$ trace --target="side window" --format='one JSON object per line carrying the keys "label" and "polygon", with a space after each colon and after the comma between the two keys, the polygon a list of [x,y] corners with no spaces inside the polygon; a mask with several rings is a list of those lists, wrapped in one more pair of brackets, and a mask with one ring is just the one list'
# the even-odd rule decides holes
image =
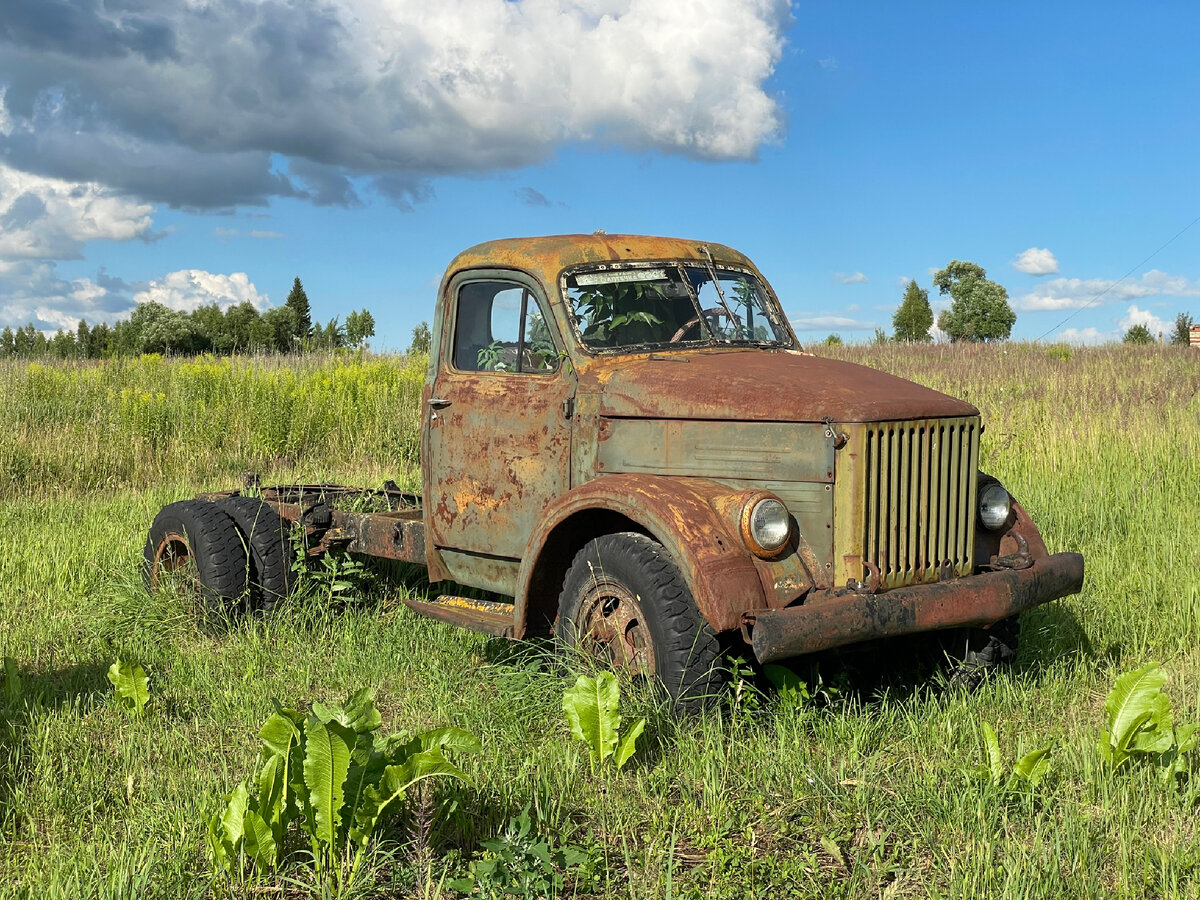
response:
{"label": "side window", "polygon": [[455,368],[464,371],[496,371],[526,373],[550,373],[556,371],[558,357],[547,322],[535,296],[524,286],[507,282],[471,282],[459,288],[453,360]]}

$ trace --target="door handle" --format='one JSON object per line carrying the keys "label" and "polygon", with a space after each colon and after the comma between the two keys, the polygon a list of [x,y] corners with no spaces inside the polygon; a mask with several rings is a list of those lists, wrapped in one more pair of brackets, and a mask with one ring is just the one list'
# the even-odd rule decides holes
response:
{"label": "door handle", "polygon": [[441,409],[451,405],[451,400],[438,397],[430,397],[428,401],[429,406],[434,409]]}

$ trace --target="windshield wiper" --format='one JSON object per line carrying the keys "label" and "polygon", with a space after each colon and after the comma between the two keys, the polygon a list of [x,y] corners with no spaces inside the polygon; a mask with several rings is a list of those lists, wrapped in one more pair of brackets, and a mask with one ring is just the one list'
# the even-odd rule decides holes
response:
{"label": "windshield wiper", "polygon": [[[706,258],[706,266],[718,296],[720,304],[729,318],[731,326],[740,330],[740,321],[735,317],[727,303],[716,272],[711,254],[707,245],[701,245],[701,248]],[[712,336],[716,339],[715,332]],[[703,317],[703,309],[701,312]]]}

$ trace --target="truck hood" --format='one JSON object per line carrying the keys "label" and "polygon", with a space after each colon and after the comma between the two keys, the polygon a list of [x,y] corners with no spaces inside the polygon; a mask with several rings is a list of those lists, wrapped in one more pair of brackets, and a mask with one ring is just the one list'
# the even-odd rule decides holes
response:
{"label": "truck hood", "polygon": [[676,353],[617,359],[600,358],[580,373],[579,392],[600,394],[599,414],[612,417],[797,422],[866,422],[974,416],[980,414],[973,405],[901,378],[865,366],[792,352],[749,349],[729,351]]}

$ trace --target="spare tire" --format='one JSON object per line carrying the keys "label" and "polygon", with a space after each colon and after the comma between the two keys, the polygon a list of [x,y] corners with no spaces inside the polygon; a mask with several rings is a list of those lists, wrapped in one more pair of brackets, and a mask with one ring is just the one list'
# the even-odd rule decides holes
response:
{"label": "spare tire", "polygon": [[250,609],[266,614],[289,595],[294,582],[289,524],[268,504],[259,499],[242,496],[235,496],[221,499],[217,505],[233,519],[249,550]]}
{"label": "spare tire", "polygon": [[169,504],[156,515],[151,525],[144,551],[144,573],[147,585],[154,592],[166,576],[184,576],[197,602],[197,611],[205,624],[218,625],[244,610],[248,596],[248,559],[244,543],[232,518],[214,503],[200,500],[185,500]]}

